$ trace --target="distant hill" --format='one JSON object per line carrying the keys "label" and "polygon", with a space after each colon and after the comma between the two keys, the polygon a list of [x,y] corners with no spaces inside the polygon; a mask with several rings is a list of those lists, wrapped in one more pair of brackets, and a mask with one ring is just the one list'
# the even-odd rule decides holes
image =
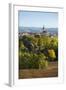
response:
{"label": "distant hill", "polygon": [[[19,27],[19,33],[22,32],[29,32],[36,33],[44,31],[41,29],[43,28],[38,27]],[[46,28],[46,29],[49,33],[53,34],[55,34],[53,33],[58,34],[58,28]]]}

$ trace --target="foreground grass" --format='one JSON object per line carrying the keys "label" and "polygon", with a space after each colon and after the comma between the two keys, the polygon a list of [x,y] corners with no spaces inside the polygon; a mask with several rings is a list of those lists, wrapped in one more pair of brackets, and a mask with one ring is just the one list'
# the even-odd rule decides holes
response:
{"label": "foreground grass", "polygon": [[48,68],[44,69],[20,69],[19,72],[19,79],[30,78],[35,78],[48,77],[57,77],[58,75],[58,62],[50,62]]}

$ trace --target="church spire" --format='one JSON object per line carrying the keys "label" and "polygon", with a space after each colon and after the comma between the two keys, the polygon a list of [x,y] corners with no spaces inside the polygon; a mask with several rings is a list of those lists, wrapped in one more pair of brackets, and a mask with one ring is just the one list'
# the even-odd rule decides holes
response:
{"label": "church spire", "polygon": [[43,28],[42,28],[44,32],[45,28],[43,24]]}
{"label": "church spire", "polygon": [[42,29],[43,33],[46,33],[47,31],[47,29],[45,29],[44,24]]}

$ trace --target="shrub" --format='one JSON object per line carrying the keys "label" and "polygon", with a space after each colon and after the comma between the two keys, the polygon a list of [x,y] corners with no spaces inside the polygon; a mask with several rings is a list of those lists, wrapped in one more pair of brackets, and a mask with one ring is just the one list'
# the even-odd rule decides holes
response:
{"label": "shrub", "polygon": [[40,60],[39,63],[39,69],[44,69],[48,67],[48,61],[46,60]]}
{"label": "shrub", "polygon": [[45,55],[41,53],[38,57],[39,63],[39,69],[43,69],[48,67],[48,61],[46,60],[46,56]]}
{"label": "shrub", "polygon": [[35,69],[39,68],[38,57],[38,55],[37,54],[29,53],[24,53],[26,52],[22,53],[20,51],[19,58],[19,68],[22,69]]}
{"label": "shrub", "polygon": [[55,51],[53,49],[49,49],[51,50],[48,50],[49,57],[52,61],[53,60],[56,58]]}
{"label": "shrub", "polygon": [[22,69],[32,69],[47,68],[48,66],[48,60],[52,60],[51,61],[59,59],[58,58],[58,38],[56,37],[51,38],[50,36],[44,36],[40,35],[42,36],[38,36],[34,35],[36,36],[28,35],[30,36],[22,36],[22,39],[20,36],[19,41],[19,68]]}

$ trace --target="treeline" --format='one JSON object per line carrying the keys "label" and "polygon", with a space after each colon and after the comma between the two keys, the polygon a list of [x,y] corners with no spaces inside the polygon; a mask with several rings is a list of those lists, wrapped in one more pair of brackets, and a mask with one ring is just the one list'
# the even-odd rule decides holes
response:
{"label": "treeline", "polygon": [[48,63],[51,61],[57,61],[58,59],[58,37],[56,36],[52,36],[54,37],[50,36],[47,36],[43,35],[45,36],[35,35],[30,36],[32,35],[27,36],[29,35],[25,35],[19,38],[19,69],[43,69],[48,67]]}

